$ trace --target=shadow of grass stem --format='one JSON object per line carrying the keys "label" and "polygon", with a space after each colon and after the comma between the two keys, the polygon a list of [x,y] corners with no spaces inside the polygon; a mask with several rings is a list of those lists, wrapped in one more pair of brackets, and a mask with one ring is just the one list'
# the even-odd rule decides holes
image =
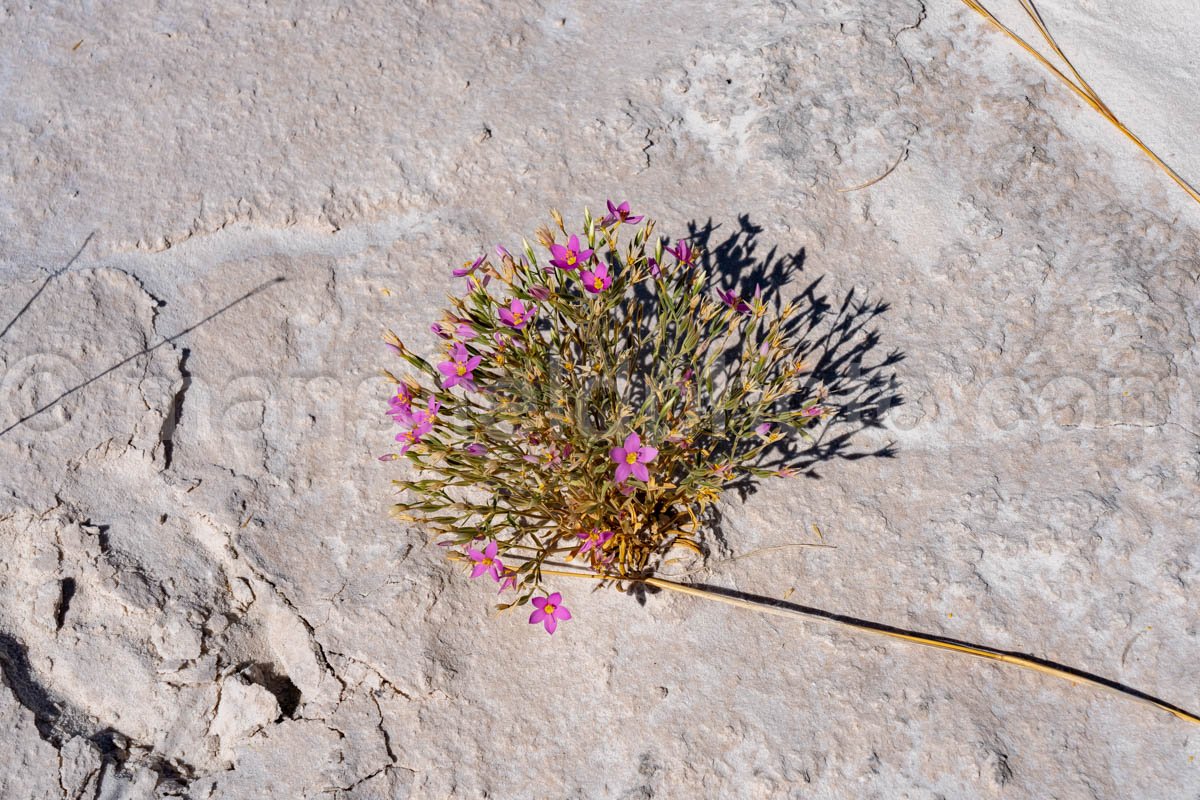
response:
{"label": "shadow of grass stem", "polygon": [[1200,717],[1138,691],[1115,683],[1083,674],[1078,671],[1019,655],[933,636],[888,629],[816,612],[774,603],[766,599],[749,599],[655,577],[634,577],[603,573],[543,568],[541,574],[603,581],[622,589],[621,583],[637,583],[729,605],[763,614],[818,621],[937,649],[945,650],[1003,663],[1066,680],[1074,684],[1090,685],[1157,708],[1185,721],[1200,725]]}

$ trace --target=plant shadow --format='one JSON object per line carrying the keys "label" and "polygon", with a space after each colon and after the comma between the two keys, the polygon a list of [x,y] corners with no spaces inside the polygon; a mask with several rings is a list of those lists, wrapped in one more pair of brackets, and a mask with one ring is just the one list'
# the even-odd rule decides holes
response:
{"label": "plant shadow", "polygon": [[[836,416],[809,437],[784,436],[768,454],[761,466],[816,478],[818,464],[835,459],[854,460],[870,457],[891,458],[897,454],[893,442],[878,448],[857,447],[856,440],[865,430],[882,428],[887,411],[904,403],[893,367],[906,357],[897,349],[883,351],[878,319],[889,309],[889,303],[872,300],[852,287],[840,299],[824,289],[825,275],[811,279],[789,299],[786,292],[803,272],[807,258],[805,249],[782,254],[773,246],[760,256],[762,227],[754,224],[746,214],[737,219],[737,228],[722,238],[717,235],[722,225],[690,223],[689,240],[701,249],[703,265],[724,287],[747,299],[760,289],[778,314],[787,299],[796,304],[799,310],[782,332],[796,342],[795,355],[806,363],[806,383],[796,395],[786,401],[794,409],[817,394],[823,404],[836,409]],[[728,347],[722,359],[726,365],[736,365],[753,343],[738,341]],[[726,487],[736,489],[743,500],[756,490],[756,481],[744,480]]]}
{"label": "plant shadow", "polygon": [[[852,287],[839,297],[824,275],[801,281],[808,258],[805,249],[785,253],[762,242],[763,229],[743,213],[729,229],[710,221],[689,223],[686,239],[699,253],[699,266],[713,281],[712,291],[730,291],[745,301],[760,293],[763,301],[777,316],[790,301],[794,309],[781,331],[793,350],[789,357],[804,362],[803,383],[792,396],[779,399],[780,410],[798,410],[819,398],[819,404],[834,413],[800,430],[781,430],[782,435],[760,457],[756,467],[769,472],[818,479],[823,462],[869,458],[894,458],[897,454],[894,442],[875,447],[863,444],[863,432],[884,427],[887,411],[903,403],[894,367],[906,357],[900,350],[884,348],[879,326],[889,306]],[[725,344],[714,368],[717,395],[737,379],[745,363],[756,358],[759,339],[736,335]],[[707,532],[705,550],[730,553],[719,504],[708,505],[701,528]],[[743,501],[758,491],[760,478],[747,474],[723,484]],[[632,317],[654,319],[656,300],[647,289],[634,294]],[[653,353],[646,349],[636,361],[644,369],[652,369]],[[718,462],[735,454],[718,450],[711,455]],[[638,387],[631,387],[634,403],[642,402]],[[644,589],[630,585],[640,601],[644,601]]]}

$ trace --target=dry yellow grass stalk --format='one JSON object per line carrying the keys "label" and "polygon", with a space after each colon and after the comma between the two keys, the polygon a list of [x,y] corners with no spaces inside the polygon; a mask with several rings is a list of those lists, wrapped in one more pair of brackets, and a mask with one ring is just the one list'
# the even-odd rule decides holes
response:
{"label": "dry yellow grass stalk", "polygon": [[906,631],[856,620],[840,615],[812,610],[764,598],[752,598],[654,577],[629,578],[590,571],[579,571],[567,569],[543,568],[543,574],[597,580],[620,587],[626,583],[640,583],[661,589],[719,602],[760,613],[819,621],[938,649],[950,651],[1008,664],[1066,680],[1074,684],[1090,685],[1157,708],[1189,723],[1200,724],[1200,717],[1138,690],[1076,670],[1026,656],[943,638]]}
{"label": "dry yellow grass stalk", "polygon": [[1086,103],[1112,124],[1144,153],[1194,200],[1200,204],[1200,193],[1155,153],[1117,117],[1076,69],[1057,43],[1031,0],[1019,0],[1022,7],[1056,56],[1060,58],[1070,73],[1070,77],[1044,55],[998,19],[979,0],[962,0],[966,5],[977,12],[1035,58],[1064,83]]}

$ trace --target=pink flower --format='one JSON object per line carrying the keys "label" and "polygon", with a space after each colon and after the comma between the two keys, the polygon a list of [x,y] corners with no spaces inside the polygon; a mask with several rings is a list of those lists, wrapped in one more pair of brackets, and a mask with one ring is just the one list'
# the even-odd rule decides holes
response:
{"label": "pink flower", "polygon": [[696,251],[685,241],[680,240],[674,248],[668,248],[667,252],[671,253],[677,260],[681,266],[691,265],[696,256]]}
{"label": "pink flower", "polygon": [[549,634],[553,634],[559,620],[566,621],[571,619],[571,615],[568,609],[561,605],[562,598],[560,593],[556,592],[546,597],[535,597],[531,601],[535,608],[529,619],[530,624],[542,623]]}
{"label": "pink flower", "polygon": [[612,279],[606,263],[602,262],[597,265],[596,270],[584,269],[580,272],[584,289],[590,293],[597,294],[606,289],[611,285]]}
{"label": "pink flower", "polygon": [[628,201],[623,201],[619,206],[615,205],[611,200],[607,200],[607,206],[610,213],[599,223],[604,226],[608,226],[618,222],[623,222],[631,224],[635,224],[644,218],[641,216],[631,216],[630,205]]}
{"label": "pink flower", "polygon": [[581,250],[578,236],[572,234],[566,246],[555,243],[550,246],[552,257],[550,263],[559,269],[568,270],[575,270],[580,262],[586,262],[593,254],[592,250]]}
{"label": "pink flower", "polygon": [[446,377],[443,383],[444,388],[448,389],[460,384],[466,389],[472,391],[478,390],[474,382],[473,371],[479,364],[482,359],[478,356],[470,357],[468,352],[462,343],[455,343],[449,354],[451,360],[440,362],[437,366],[438,370]]}
{"label": "pink flower", "polygon": [[550,447],[540,455],[532,454],[527,454],[522,456],[523,460],[533,464],[543,464],[548,467],[557,467],[561,465],[561,457],[556,447]]}
{"label": "pink flower", "polygon": [[769,423],[763,423],[755,428],[755,431],[759,436],[766,437],[769,433],[773,426]]}
{"label": "pink flower", "polygon": [[631,432],[621,447],[614,447],[610,452],[611,457],[617,464],[615,472],[615,482],[622,485],[631,475],[644,483],[649,481],[649,474],[646,464],[650,463],[658,454],[657,448],[647,446],[643,448],[639,435]]}
{"label": "pink flower", "polygon": [[500,594],[509,588],[515,588],[517,581],[517,571],[506,566],[501,572],[499,578],[501,585],[499,591]]}
{"label": "pink flower", "polygon": [[412,402],[415,398],[415,391],[408,385],[404,383],[397,384],[396,395],[389,399],[389,408],[386,413],[398,424],[407,424],[412,415]]}
{"label": "pink flower", "polygon": [[487,453],[487,449],[484,445],[477,443],[472,443],[465,446],[464,451],[473,456],[481,456]]}
{"label": "pink flower", "polygon": [[474,338],[477,334],[466,322],[458,320],[453,332],[448,332],[438,323],[433,323],[430,327],[433,333],[443,339],[450,339],[454,338],[462,340],[468,340]]}
{"label": "pink flower", "polygon": [[429,431],[429,428],[422,425],[402,432],[396,435],[395,439],[402,444],[400,452],[401,455],[405,454],[413,445],[419,443],[421,436]]}
{"label": "pink flower", "polygon": [[751,306],[735,294],[733,290],[728,290],[724,292],[716,290],[717,297],[728,307],[735,309],[738,314],[748,314],[751,310]]}
{"label": "pink flower", "polygon": [[529,287],[528,291],[529,294],[539,300],[546,301],[550,296],[550,291],[548,287],[537,285]]}
{"label": "pink flower", "polygon": [[452,274],[456,277],[462,277],[473,274],[482,264],[487,258],[486,253],[473,262],[464,262],[463,268],[454,269]]}
{"label": "pink flower", "polygon": [[395,437],[397,441],[402,443],[400,454],[405,454],[411,446],[420,442],[422,436],[432,430],[437,414],[440,410],[441,404],[430,396],[425,410],[411,409],[402,423],[409,426],[408,430],[403,431]]}
{"label": "pink flower", "polygon": [[596,549],[598,553],[603,547],[615,534],[610,530],[600,531],[594,529],[586,535],[580,534],[576,536],[583,541],[583,545],[579,551],[580,555],[589,551],[589,550]]}
{"label": "pink flower", "polygon": [[475,563],[470,577],[474,579],[486,573],[491,575],[494,581],[501,581],[501,571],[505,569],[503,564],[497,556],[498,546],[496,541],[491,540],[481,552],[473,548],[468,548],[468,557]]}
{"label": "pink flower", "polygon": [[385,347],[386,346],[398,355],[404,356],[407,351],[403,344],[395,334],[388,330],[384,338]]}
{"label": "pink flower", "polygon": [[492,279],[491,274],[485,274],[480,282],[473,277],[467,277],[466,282],[466,290],[468,294],[478,289],[484,289],[489,285]]}
{"label": "pink flower", "polygon": [[661,269],[659,263],[653,256],[649,256],[647,260],[650,274],[656,278],[661,276]]}
{"label": "pink flower", "polygon": [[806,417],[812,417],[817,416],[823,413],[824,409],[820,406],[813,406],[803,410],[802,415]]}
{"label": "pink flower", "polygon": [[500,307],[498,314],[501,322],[507,326],[516,329],[523,329],[536,312],[536,306],[531,305],[526,307],[520,299],[512,299],[507,307]]}

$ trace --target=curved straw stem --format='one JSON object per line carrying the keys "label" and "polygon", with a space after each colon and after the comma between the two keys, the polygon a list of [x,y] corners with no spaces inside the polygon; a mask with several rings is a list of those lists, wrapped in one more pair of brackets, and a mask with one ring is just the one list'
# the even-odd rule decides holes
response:
{"label": "curved straw stem", "polygon": [[1194,200],[1200,204],[1200,193],[1168,165],[1121,122],[1081,75],[1063,52],[1049,31],[1043,19],[1031,0],[1019,0],[1023,9],[1033,22],[1054,53],[1062,60],[1073,76],[1074,80],[1048,60],[1045,56],[997,18],[978,0],[962,0],[966,5],[978,13],[1030,54],[1064,83],[1087,104],[1104,117],[1131,141]]}
{"label": "curved straw stem", "polygon": [[810,609],[765,598],[685,584],[655,577],[627,578],[600,573],[553,569],[541,569],[542,574],[619,582],[638,582],[661,589],[719,602],[756,612],[792,618],[815,620],[938,649],[946,650],[1009,664],[1067,680],[1074,684],[1084,684],[1100,688],[1155,707],[1193,724],[1200,724],[1200,717],[1128,686],[1074,669],[1027,656],[930,635],[896,629],[814,609]]}

